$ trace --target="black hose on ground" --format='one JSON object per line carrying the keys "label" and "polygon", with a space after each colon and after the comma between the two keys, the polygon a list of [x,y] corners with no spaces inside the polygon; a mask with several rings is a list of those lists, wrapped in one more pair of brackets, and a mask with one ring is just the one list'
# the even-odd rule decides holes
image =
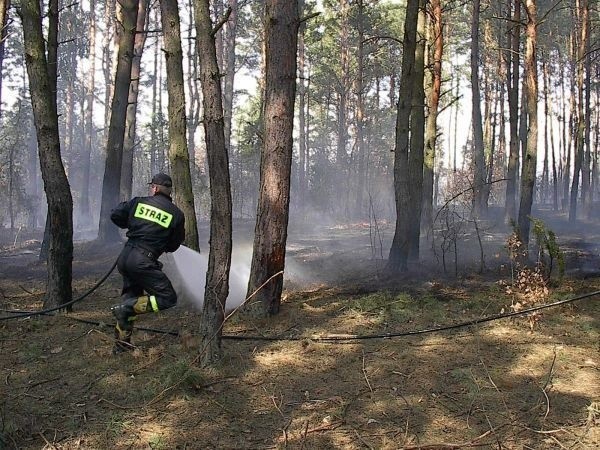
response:
{"label": "black hose on ground", "polygon": [[[477,325],[488,322],[506,318],[524,315],[541,310],[571,303],[595,296],[600,295],[600,291],[596,291],[586,294],[548,304],[541,305],[523,310],[489,316],[455,324],[404,332],[363,335],[337,334],[326,335],[298,336],[267,336],[245,335],[231,335],[225,334],[221,336],[222,339],[233,340],[262,341],[300,341],[309,340],[315,342],[328,342],[362,340],[381,339],[385,339],[432,333]],[[181,334],[177,331],[172,331],[143,327],[135,327],[136,330],[160,334],[176,336]],[[71,317],[66,317],[72,320],[83,323],[99,326],[104,326],[104,323]]]}
{"label": "black hose on ground", "polygon": [[0,321],[15,319],[40,315],[48,315],[53,312],[64,309],[84,299],[98,288],[110,275],[114,270],[117,264],[117,259],[115,261],[107,273],[90,289],[80,296],[68,302],[55,307],[42,310],[31,311],[21,310],[12,310],[0,309],[0,312],[15,314],[11,316],[0,317]]}

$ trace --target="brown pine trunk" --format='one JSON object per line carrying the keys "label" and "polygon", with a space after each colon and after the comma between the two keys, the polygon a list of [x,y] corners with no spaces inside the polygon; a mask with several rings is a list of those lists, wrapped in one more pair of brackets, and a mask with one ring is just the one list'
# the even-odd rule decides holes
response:
{"label": "brown pine trunk", "polygon": [[585,141],[585,128],[586,124],[584,98],[585,60],[585,53],[587,46],[588,37],[586,24],[587,20],[588,5],[587,0],[578,1],[577,14],[580,35],[577,50],[576,71],[577,97],[577,128],[575,140],[574,171],[570,196],[569,221],[574,223],[577,219],[577,205],[579,194],[579,187],[580,175],[582,179],[582,195],[585,194],[584,190],[585,182],[584,163]]}
{"label": "brown pine trunk", "polygon": [[442,10],[440,0],[432,0],[431,4],[432,14],[432,22],[431,26],[432,32],[431,40],[433,44],[432,73],[432,83],[428,102],[429,114],[427,118],[425,146],[424,169],[423,202],[423,208],[422,217],[423,225],[428,229],[432,229],[433,211],[434,177],[436,158],[437,122],[442,77],[443,35]]}
{"label": "brown pine trunk", "polygon": [[[195,134],[200,122],[200,96],[198,86],[197,52],[196,51],[197,46],[192,34],[193,27],[190,27],[188,37],[188,48],[187,52],[188,68],[188,75],[187,80],[189,96],[188,100],[187,127],[188,132],[187,143],[191,168],[195,168],[196,163]],[[193,11],[192,0],[188,2],[189,15],[188,18],[188,23],[193,23]]]}
{"label": "brown pine trunk", "polygon": [[507,65],[507,80],[509,112],[509,131],[510,135],[509,146],[509,154],[507,172],[507,179],[505,203],[505,222],[509,223],[516,220],[517,216],[516,209],[516,203],[517,181],[519,174],[519,146],[518,125],[519,121],[518,114],[519,80],[520,18],[520,0],[508,0],[513,3],[513,17],[510,36],[511,44],[511,50],[507,59],[510,61]]}
{"label": "brown pine trunk", "polygon": [[297,0],[267,0],[265,11],[265,43],[266,47],[265,100],[264,114],[265,120],[264,147],[261,153],[261,173],[252,261],[247,296],[254,295],[253,301],[257,302],[257,313],[271,315],[279,313],[283,283],[283,272],[285,265],[285,255],[289,214],[289,201],[291,166],[293,146],[293,126],[297,63],[297,41],[299,21]]}
{"label": "brown pine trunk", "polygon": [[425,130],[425,104],[424,81],[425,53],[426,34],[425,30],[426,22],[425,18],[424,1],[420,0],[417,27],[417,43],[415,53],[415,59],[412,106],[410,120],[410,150],[408,163],[409,167],[409,210],[409,238],[408,259],[415,262],[419,260],[420,244],[420,234],[421,212],[423,193],[424,138]]}
{"label": "brown pine trunk", "polygon": [[[232,238],[232,206],[228,156],[225,139],[221,84],[221,76],[218,66],[215,40],[210,17],[209,0],[196,0],[195,6],[196,36],[199,54],[199,69],[203,95],[204,119],[203,117],[210,181],[211,205],[210,234],[210,243],[204,295],[203,315],[200,325],[200,333],[202,337],[201,350],[201,365],[210,366],[221,358],[221,337],[224,318],[225,304],[229,290],[229,277],[231,262]],[[174,0],[172,6],[177,8]]]}
{"label": "brown pine trunk", "polygon": [[479,69],[479,30],[480,0],[474,0],[471,27],[471,57],[470,61],[471,75],[472,107],[473,155],[473,212],[476,217],[484,216],[487,211],[487,206],[484,196],[484,186],[486,177],[485,164],[484,145],[481,104]]}
{"label": "brown pine trunk", "polygon": [[147,0],[139,0],[137,18],[136,35],[135,35],[131,74],[131,83],[129,89],[128,103],[126,117],[125,133],[123,147],[123,158],[121,170],[121,178],[120,197],[121,201],[125,201],[131,198],[132,194],[134,152],[136,145],[136,124],[138,104],[138,100],[139,82],[141,70],[141,60],[146,38],[145,26],[147,22],[149,11],[149,4]]}
{"label": "brown pine trunk", "polygon": [[[549,109],[546,117],[547,117],[550,122],[549,127],[550,143],[552,162],[552,202],[554,211],[558,211],[558,177],[557,162],[555,145],[554,134],[554,125],[552,103],[551,101],[549,104]],[[548,83],[550,82],[550,78],[548,74]]]}
{"label": "brown pine trunk", "polygon": [[80,222],[82,228],[88,228],[92,223],[92,219],[90,207],[90,169],[92,148],[95,131],[93,117],[95,93],[95,89],[96,51],[95,47],[96,37],[96,27],[95,0],[90,0],[90,22],[88,35],[90,40],[89,47],[89,69],[86,90],[86,105],[84,122],[85,124],[85,132],[81,163],[82,178],[81,183],[81,195],[79,207]]}
{"label": "brown pine trunk", "polygon": [[[49,0],[48,5],[48,26],[47,49],[47,66],[50,88],[49,92],[55,109],[57,104],[56,100],[57,86],[57,70],[58,64],[57,60],[58,50],[58,31],[59,23],[58,0]],[[47,261],[48,259],[51,242],[51,235],[50,214],[47,210],[44,233],[39,256],[39,261]]]}
{"label": "brown pine trunk", "polygon": [[340,81],[336,83],[338,92],[337,111],[337,137],[336,160],[336,178],[334,183],[335,195],[339,200],[337,203],[337,212],[347,215],[349,179],[348,174],[349,169],[347,160],[348,126],[348,122],[347,115],[350,77],[349,70],[350,72],[349,39],[348,23],[349,7],[348,0],[339,0],[341,20],[340,27]]}
{"label": "brown pine trunk", "polygon": [[583,61],[585,75],[584,84],[585,97],[584,104],[584,147],[585,145],[582,173],[582,190],[583,210],[585,218],[590,218],[592,211],[593,192],[590,188],[591,182],[591,144],[590,140],[591,122],[591,111],[590,107],[591,95],[591,62],[590,39],[590,9],[589,0],[582,0],[582,17],[583,37],[584,41],[582,44],[584,54]]}
{"label": "brown pine trunk", "polygon": [[[307,122],[306,105],[307,91],[305,78],[306,52],[305,37],[306,25],[303,21],[300,26],[298,40],[298,114],[299,128],[298,143],[299,147],[298,162],[298,203],[302,211],[305,207],[306,197],[307,164],[308,136],[306,124]],[[299,9],[301,13],[304,11],[304,0],[299,0]]]}
{"label": "brown pine trunk", "polygon": [[20,13],[23,25],[25,58],[29,80],[30,93],[38,141],[38,149],[42,174],[48,205],[49,240],[48,271],[46,294],[44,300],[44,307],[53,307],[69,302],[72,297],[71,283],[72,279],[73,242],[72,199],[69,185],[61,158],[57,110],[49,67],[45,55],[44,40],[42,32],[42,20],[38,2],[34,0],[24,0],[21,4]]}
{"label": "brown pine trunk", "polygon": [[8,25],[8,12],[10,8],[11,4],[10,0],[0,0],[0,117],[2,114],[2,90],[3,80],[2,71],[5,53],[5,42],[7,37]]}
{"label": "brown pine trunk", "polygon": [[105,168],[103,182],[98,238],[101,242],[114,242],[120,239],[118,229],[110,220],[110,211],[119,203],[120,187],[120,178],[122,162],[126,116],[131,78],[132,58],[137,24],[138,0],[120,0],[119,27],[119,33],[118,58],[115,77],[114,93],[111,105],[111,112],[106,152]]}
{"label": "brown pine trunk", "polygon": [[409,167],[408,163],[410,115],[412,104],[412,95],[414,84],[414,70],[419,0],[408,0],[407,2],[404,28],[402,65],[395,131],[394,185],[396,212],[396,220],[395,231],[388,259],[387,270],[393,273],[407,270],[409,239],[409,222],[408,218],[409,204]]}
{"label": "brown pine trunk", "polygon": [[185,219],[185,245],[197,251],[200,249],[190,168],[190,163],[186,137],[186,112],[183,70],[183,53],[181,43],[180,20],[177,0],[160,0],[163,33],[164,51],[166,62],[168,102],[169,150],[169,157],[172,177],[174,181],[174,200],[184,213]]}
{"label": "brown pine trunk", "polygon": [[365,114],[364,95],[364,67],[365,63],[364,46],[365,34],[363,21],[365,21],[363,0],[358,0],[357,5],[358,10],[357,19],[357,70],[355,83],[356,103],[355,115],[356,131],[356,157],[357,161],[356,168],[356,196],[355,201],[354,216],[358,218],[362,217],[365,209],[363,203],[367,175],[365,161],[366,157],[364,121]]}
{"label": "brown pine trunk", "polygon": [[542,65],[543,87],[544,115],[544,151],[542,175],[540,190],[541,195],[540,202],[544,206],[547,202],[549,191],[549,122],[551,122],[549,100],[549,92],[548,65],[546,59],[546,55],[542,52]]}
{"label": "brown pine trunk", "polygon": [[236,40],[238,21],[238,9],[237,0],[230,0],[229,7],[231,12],[227,21],[224,25],[223,40],[224,53],[223,62],[224,63],[223,70],[224,74],[223,79],[223,106],[226,148],[231,149],[231,135],[233,111],[234,91],[234,82],[236,67],[235,61],[236,57]]}
{"label": "brown pine trunk", "polygon": [[527,21],[526,32],[525,74],[527,86],[527,113],[529,124],[528,128],[526,153],[524,159],[518,222],[518,231],[519,237],[525,248],[528,249],[530,225],[530,217],[533,200],[536,175],[537,151],[538,126],[537,122],[538,118],[537,102],[538,96],[537,60],[536,56],[537,36],[537,9],[536,0],[526,0]]}

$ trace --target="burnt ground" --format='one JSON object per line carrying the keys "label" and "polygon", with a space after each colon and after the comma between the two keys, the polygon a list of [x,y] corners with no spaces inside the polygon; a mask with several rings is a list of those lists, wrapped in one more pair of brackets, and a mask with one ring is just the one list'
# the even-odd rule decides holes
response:
{"label": "burnt ground", "polygon": [[[516,288],[505,248],[507,228],[482,225],[480,236],[484,250],[484,271],[475,234],[457,234],[458,268],[452,252],[445,254],[447,266],[444,274],[439,248],[435,257],[426,241],[422,245],[423,260],[400,277],[388,277],[383,269],[394,227],[385,223],[291,229],[282,310],[278,316],[263,320],[234,316],[225,324],[224,359],[217,368],[199,369],[198,312],[186,305],[139,319],[138,326],[179,333],[179,337],[152,331],[135,331],[135,352],[112,357],[112,320],[107,308],[119,300],[120,277],[114,273],[70,314],[0,321],[0,448],[44,449],[421,449],[472,448],[515,449],[600,448],[600,304],[596,296],[545,310],[533,317],[514,317],[446,331],[388,338],[373,338],[380,333],[395,334],[472,320],[514,309],[518,301],[528,307],[600,290],[600,222],[590,220],[570,229],[562,217],[547,218],[567,258],[567,276],[562,280],[554,279],[540,295],[529,296],[527,283]],[[0,263],[0,309],[35,309],[41,307],[46,275],[46,265],[38,263],[39,235],[4,231]],[[87,291],[111,267],[121,245],[99,247],[92,242],[77,242],[73,269],[75,296]],[[313,338],[336,334],[354,335],[349,339],[331,342]]]}

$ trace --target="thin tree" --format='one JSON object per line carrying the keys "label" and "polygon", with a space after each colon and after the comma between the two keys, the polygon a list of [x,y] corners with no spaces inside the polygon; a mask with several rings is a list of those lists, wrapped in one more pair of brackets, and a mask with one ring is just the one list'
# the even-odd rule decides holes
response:
{"label": "thin tree", "polygon": [[259,314],[278,314],[280,307],[283,279],[281,273],[284,269],[289,211],[291,166],[293,146],[293,127],[297,64],[296,60],[299,17],[297,0],[267,0],[265,11],[265,53],[266,57],[264,117],[265,121],[264,144],[261,155],[259,196],[250,276],[248,286],[248,295],[254,295]]}
{"label": "thin tree", "polygon": [[5,42],[7,37],[8,25],[8,12],[11,4],[10,0],[0,0],[0,117],[2,114],[2,106],[1,108],[2,100],[3,73],[2,69],[4,60],[5,52]]}
{"label": "thin tree", "polygon": [[236,39],[238,23],[238,4],[237,0],[229,0],[229,14],[227,22],[223,25],[223,48],[224,52],[223,61],[223,104],[225,123],[225,140],[227,148],[231,149],[231,135],[233,112],[234,88],[234,82],[236,70]]}
{"label": "thin tree", "polygon": [[217,62],[215,31],[210,17],[209,0],[197,0],[194,4],[197,43],[199,55],[199,72],[203,95],[203,118],[209,170],[211,199],[210,242],[204,297],[203,313],[200,328],[202,353],[200,362],[204,366],[211,365],[221,357],[221,337],[224,318],[225,304],[229,291],[229,277],[231,262],[232,238],[232,204],[228,156],[225,139],[221,84],[221,76]]}
{"label": "thin tree", "polygon": [[518,223],[518,235],[526,250],[529,242],[530,217],[534,194],[536,176],[537,154],[538,124],[538,83],[536,50],[537,42],[537,7],[536,0],[526,0],[526,11],[527,15],[526,34],[525,73],[527,88],[527,114],[529,122],[526,153],[524,158]]}
{"label": "thin tree", "polygon": [[131,79],[131,72],[137,22],[138,6],[138,0],[118,0],[119,7],[118,34],[118,56],[112,102],[108,136],[106,147],[106,153],[105,168],[102,189],[102,195],[99,225],[98,239],[103,242],[113,242],[120,240],[118,228],[114,226],[110,220],[110,212],[119,201],[120,189],[120,178],[122,162],[126,117]]}
{"label": "thin tree", "polygon": [[[577,218],[577,203],[579,195],[579,188],[580,178],[585,179],[585,173],[583,173],[584,164],[585,142],[585,129],[586,123],[584,98],[585,82],[585,52],[587,47],[588,35],[587,18],[589,13],[587,0],[578,0],[576,8],[577,23],[580,35],[577,48],[576,73],[577,99],[577,125],[575,141],[576,141],[574,157],[574,170],[570,196],[569,221],[574,222]],[[584,188],[586,184],[585,180],[582,183],[582,195],[585,195]]]}
{"label": "thin tree", "polygon": [[432,80],[428,98],[429,115],[427,117],[425,136],[425,149],[424,164],[423,203],[422,218],[423,226],[429,229],[433,226],[432,220],[433,214],[434,174],[436,159],[437,127],[437,121],[442,79],[442,59],[444,47],[442,13],[441,0],[432,0],[431,3],[430,41],[432,42],[433,52],[431,68],[431,72]]}
{"label": "thin tree", "polygon": [[412,211],[409,215],[409,260],[418,261],[420,248],[420,235],[421,213],[423,193],[424,140],[425,128],[425,100],[424,81],[426,37],[426,15],[424,7],[424,0],[419,1],[419,12],[417,24],[417,42],[415,52],[415,60],[412,104],[410,120],[410,147],[408,160],[409,168],[409,206],[408,211]]}
{"label": "thin tree", "polygon": [[360,218],[363,214],[363,199],[367,176],[366,171],[366,161],[365,128],[365,89],[364,84],[366,59],[364,47],[365,33],[365,7],[362,0],[357,0],[357,6],[358,10],[357,15],[357,71],[355,81],[355,85],[356,105],[355,109],[356,139],[355,143],[357,164],[356,173],[357,184],[356,189],[355,217]]}
{"label": "thin tree", "polygon": [[131,80],[129,91],[123,147],[123,153],[121,169],[121,174],[120,199],[123,201],[130,199],[132,195],[134,153],[136,145],[136,133],[138,102],[139,86],[141,70],[141,61],[147,34],[145,28],[148,20],[149,10],[149,2],[146,0],[139,0],[138,7],[137,21],[131,72]]}
{"label": "thin tree", "polygon": [[408,164],[410,112],[412,105],[412,94],[414,86],[414,70],[419,0],[407,0],[406,13],[404,27],[402,64],[395,131],[394,186],[396,213],[396,222],[394,235],[388,258],[387,268],[390,272],[407,271],[409,229],[409,221],[408,217],[409,205],[409,168]]}
{"label": "thin tree", "polygon": [[174,182],[174,202],[183,210],[185,217],[185,245],[199,252],[199,240],[191,178],[189,154],[187,145],[186,126],[186,106],[184,88],[183,65],[183,54],[181,42],[180,23],[179,13],[177,0],[160,0],[164,47],[166,62],[168,101],[169,150],[168,154]]}
{"label": "thin tree", "polygon": [[81,156],[82,166],[82,174],[81,197],[79,206],[80,220],[83,228],[91,225],[92,221],[90,206],[90,171],[91,157],[94,133],[94,123],[93,119],[94,113],[95,87],[96,55],[95,42],[96,44],[96,21],[95,0],[90,0],[89,45],[89,70],[87,75],[86,98],[86,106],[84,118],[85,127],[83,151]]}
{"label": "thin tree", "polygon": [[484,185],[486,181],[483,129],[482,122],[480,85],[479,68],[479,32],[480,0],[473,0],[473,7],[471,29],[471,55],[470,59],[471,77],[472,107],[473,147],[473,187],[474,185],[473,200],[474,214],[477,216],[485,215],[487,211],[487,205],[484,194]]}
{"label": "thin tree", "polygon": [[[58,71],[58,37],[59,21],[58,0],[49,0],[48,5],[48,25],[47,48],[47,65],[50,88],[50,94],[56,109],[57,102],[56,100]],[[39,256],[39,261],[47,261],[50,247],[51,232],[50,217],[47,212],[44,233]]]}
{"label": "thin tree", "polygon": [[29,81],[29,85],[38,142],[38,149],[44,187],[48,204],[49,244],[47,282],[46,294],[44,300],[44,307],[52,307],[69,302],[72,297],[73,224],[72,215],[73,204],[69,185],[61,158],[56,101],[53,90],[42,30],[42,20],[39,2],[35,0],[24,0],[19,10],[23,26],[25,59]]}

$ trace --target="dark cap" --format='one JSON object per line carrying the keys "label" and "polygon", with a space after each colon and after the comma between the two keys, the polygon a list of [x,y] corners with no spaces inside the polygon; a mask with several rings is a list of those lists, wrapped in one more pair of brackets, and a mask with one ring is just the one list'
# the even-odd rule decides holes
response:
{"label": "dark cap", "polygon": [[152,181],[147,184],[161,185],[167,187],[172,187],[172,180],[170,176],[164,173],[158,173],[153,176]]}

